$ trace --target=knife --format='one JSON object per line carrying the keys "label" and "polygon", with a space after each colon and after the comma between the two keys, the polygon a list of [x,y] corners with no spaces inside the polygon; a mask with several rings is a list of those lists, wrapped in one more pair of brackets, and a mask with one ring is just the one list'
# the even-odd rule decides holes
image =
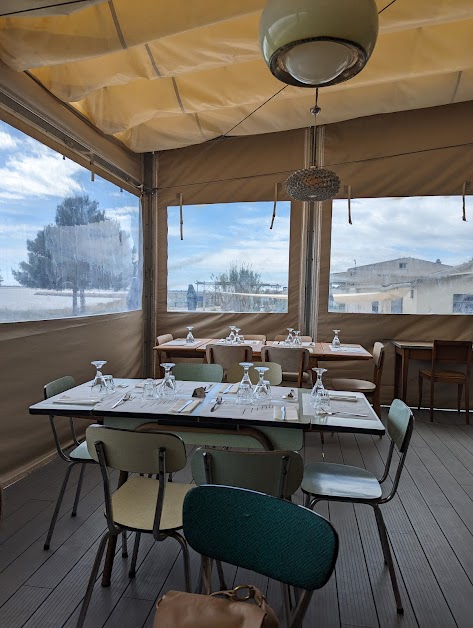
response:
{"label": "knife", "polygon": [[183,405],[178,409],[175,411],[178,413],[182,412],[182,411],[192,403],[193,403],[194,400],[192,399],[190,400],[189,400]]}
{"label": "knife", "polygon": [[229,392],[232,388],[234,385],[233,383],[226,387],[226,388],[223,392],[223,394],[225,394]]}

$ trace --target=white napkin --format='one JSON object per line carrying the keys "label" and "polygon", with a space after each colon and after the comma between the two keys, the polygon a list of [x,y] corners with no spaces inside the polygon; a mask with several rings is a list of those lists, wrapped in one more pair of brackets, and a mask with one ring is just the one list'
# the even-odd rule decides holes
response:
{"label": "white napkin", "polygon": [[[293,406],[285,406],[285,421],[297,421],[299,420],[297,407]],[[273,420],[283,420],[282,413],[282,406],[273,406]]]}
{"label": "white napkin", "polygon": [[175,402],[169,409],[169,412],[181,414],[189,414],[201,403],[202,399],[196,399],[192,401],[189,405],[179,412],[178,411],[186,402],[186,400],[179,399],[181,400]]}
{"label": "white napkin", "polygon": [[226,394],[232,393],[237,393],[239,385],[239,383],[236,383],[232,385],[228,383],[224,383],[220,388],[218,392],[223,393],[230,385],[231,387],[227,392]]}
{"label": "white napkin", "polygon": [[346,392],[332,391],[328,391],[329,397],[334,400],[341,401],[346,401],[355,402],[359,399],[355,393]]}
{"label": "white napkin", "polygon": [[103,400],[99,399],[76,398],[72,397],[64,396],[60,398],[53,401],[53,403],[57,404],[72,405],[80,405],[93,406]]}

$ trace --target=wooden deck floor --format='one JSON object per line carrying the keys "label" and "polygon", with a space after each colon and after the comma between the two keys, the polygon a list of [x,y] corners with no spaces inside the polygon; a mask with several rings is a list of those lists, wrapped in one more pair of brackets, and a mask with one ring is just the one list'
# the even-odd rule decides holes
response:
{"label": "wooden deck floor", "polygon": [[[341,546],[335,574],[323,590],[315,594],[303,626],[331,628],[413,626],[447,628],[457,626],[472,628],[473,619],[473,427],[467,427],[455,413],[437,413],[435,423],[429,423],[424,412],[416,412],[416,428],[397,498],[383,508],[397,564],[405,612],[404,616],[397,616],[387,569],[384,565],[372,510],[368,507],[337,504],[321,505],[319,511],[330,518],[340,535]],[[102,484],[96,467],[87,469],[77,518],[70,517],[77,475],[72,477],[49,552],[43,551],[43,542],[66,465],[56,460],[9,487],[6,496],[6,517],[0,527],[0,626],[11,628],[73,628],[100,537],[104,529]],[[105,590],[97,582],[86,625],[95,628],[151,627],[155,599],[168,589],[183,589],[182,563],[176,542],[153,543],[145,536],[142,541],[137,576],[133,581],[127,577],[128,560],[117,554],[111,588]],[[387,438],[347,435],[326,436],[325,460],[363,466],[380,474],[389,444]],[[265,578],[227,566],[229,582],[237,584],[252,582],[268,593],[269,601],[279,613],[279,585]],[[310,435],[303,452],[306,460],[321,460],[321,444],[317,435]],[[176,479],[190,481],[188,466]],[[196,583],[197,559],[194,555],[193,578]]]}

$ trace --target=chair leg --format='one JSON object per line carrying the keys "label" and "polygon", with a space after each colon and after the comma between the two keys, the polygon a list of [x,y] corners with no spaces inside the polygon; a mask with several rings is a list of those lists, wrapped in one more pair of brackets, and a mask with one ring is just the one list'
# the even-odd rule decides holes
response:
{"label": "chair leg", "polygon": [[127,537],[127,533],[125,529],[122,533],[122,556],[123,558],[127,558],[128,556],[128,550]]}
{"label": "chair leg", "polygon": [[81,469],[77,488],[73,507],[71,515],[73,517],[75,517],[77,513],[77,509],[80,498],[83,479],[85,471],[86,464],[84,462],[81,466]]}
{"label": "chair leg", "polygon": [[102,587],[109,587],[111,582],[111,577],[117,542],[118,536],[116,535],[111,535],[109,541],[105,560],[104,569],[102,577]]}
{"label": "chair leg", "polygon": [[111,533],[107,531],[103,536],[100,542],[99,546],[92,570],[87,587],[86,593],[82,605],[79,617],[77,624],[77,628],[82,628],[84,623],[91,598],[93,590],[100,566],[107,541],[111,538]]}
{"label": "chair leg", "polygon": [[469,415],[469,381],[466,381],[465,386],[465,406],[466,420],[466,424],[470,424]]}
{"label": "chair leg", "polygon": [[289,586],[281,582],[281,588],[283,604],[284,611],[285,625],[288,626],[290,625],[291,612],[290,597]]}
{"label": "chair leg", "polygon": [[423,379],[421,375],[419,373],[418,380],[418,410],[420,410],[422,404],[423,388]]}
{"label": "chair leg", "polygon": [[305,495],[304,501],[304,505],[306,508],[310,508],[310,505],[311,497],[309,493],[308,493],[306,494]]}
{"label": "chair leg", "polygon": [[47,550],[50,548],[50,543],[54,530],[57,520],[59,512],[72,469],[77,463],[74,462],[69,464],[57,499],[55,509],[51,521],[47,535],[44,545],[44,549]]}
{"label": "chair leg", "polygon": [[190,564],[188,546],[186,541],[178,532],[174,532],[168,536],[170,536],[178,541],[181,546],[183,552],[184,568],[186,591],[191,592]]}
{"label": "chair leg", "polygon": [[227,590],[228,588],[226,583],[225,576],[223,570],[222,564],[220,560],[216,560],[217,574],[218,572],[220,590]]}
{"label": "chair leg", "polygon": [[141,537],[141,533],[136,531],[135,535],[135,539],[134,544],[131,564],[129,572],[129,577],[131,578],[135,577],[136,573],[136,565],[138,554],[140,541]]}
{"label": "chair leg", "polygon": [[394,564],[389,546],[389,542],[385,525],[380,508],[376,505],[374,508],[376,520],[385,561],[387,563],[389,571],[398,613],[402,615],[404,611],[403,608],[401,598],[396,577]]}
{"label": "chair leg", "polygon": [[434,383],[435,381],[433,377],[432,377],[430,381],[430,422],[433,422],[434,410]]}
{"label": "chair leg", "polygon": [[463,390],[463,385],[461,382],[459,385],[458,383],[457,400],[457,406],[458,412],[460,415],[461,409],[461,401]]}

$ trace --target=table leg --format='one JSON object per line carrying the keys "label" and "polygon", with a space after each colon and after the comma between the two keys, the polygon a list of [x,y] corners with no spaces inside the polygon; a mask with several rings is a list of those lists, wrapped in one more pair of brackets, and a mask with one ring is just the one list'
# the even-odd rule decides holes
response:
{"label": "table leg", "polygon": [[402,365],[402,356],[396,347],[395,354],[395,358],[394,381],[394,398],[399,398],[399,387]]}
{"label": "table leg", "polygon": [[406,402],[407,393],[408,377],[408,370],[410,355],[409,349],[406,349],[402,357],[402,393],[401,397],[402,401]]}

